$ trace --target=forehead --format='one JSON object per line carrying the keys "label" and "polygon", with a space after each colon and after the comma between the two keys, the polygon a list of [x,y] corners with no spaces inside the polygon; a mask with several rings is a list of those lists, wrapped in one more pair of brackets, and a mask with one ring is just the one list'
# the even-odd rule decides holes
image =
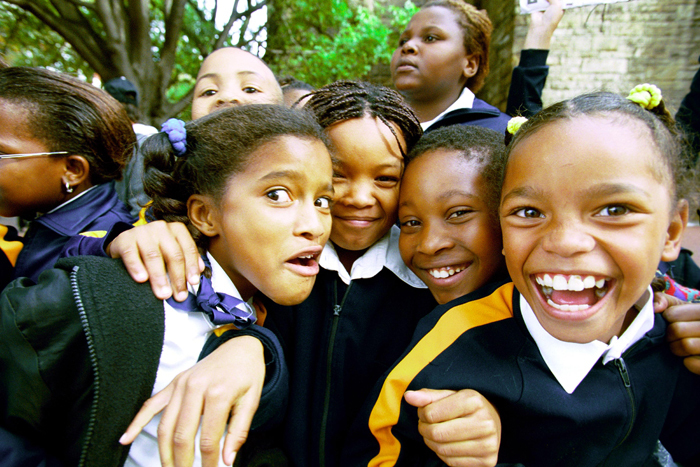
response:
{"label": "forehead", "polygon": [[403,163],[403,158],[399,144],[404,148],[406,143],[398,126],[390,122],[395,133],[383,122],[377,118],[367,116],[342,121],[330,126],[327,130],[328,135],[332,142],[335,149],[335,159],[344,166],[354,165],[375,166],[380,165],[401,167]]}
{"label": "forehead", "polygon": [[432,7],[423,8],[414,15],[407,26],[407,29],[416,28],[424,29],[433,27],[445,30],[461,31],[461,28],[458,22],[457,14],[447,7],[439,6],[430,6]]}
{"label": "forehead", "polygon": [[545,184],[567,183],[567,179],[578,184],[586,181],[591,184],[595,181],[602,183],[608,180],[626,181],[646,185],[652,183],[668,185],[670,176],[657,147],[645,126],[638,122],[603,116],[581,116],[550,123],[520,142],[511,152],[506,170],[506,184],[509,180],[527,183],[537,182]]}
{"label": "forehead", "polygon": [[0,143],[4,145],[16,143],[21,140],[33,139],[35,138],[29,125],[30,109],[20,104],[0,98]]}
{"label": "forehead", "polygon": [[235,76],[244,76],[250,74],[257,75],[266,79],[270,79],[276,82],[273,73],[265,63],[257,57],[245,51],[238,49],[227,48],[218,50],[209,55],[203,62],[198,75],[198,80],[214,77],[222,77],[231,78]]}
{"label": "forehead", "polygon": [[475,160],[466,158],[461,150],[441,148],[427,151],[419,156],[408,165],[402,178],[401,197],[421,197],[425,188],[429,185],[434,187],[434,191],[449,193],[455,192],[468,193],[474,196],[482,197],[485,187],[483,183],[482,172],[483,166]]}

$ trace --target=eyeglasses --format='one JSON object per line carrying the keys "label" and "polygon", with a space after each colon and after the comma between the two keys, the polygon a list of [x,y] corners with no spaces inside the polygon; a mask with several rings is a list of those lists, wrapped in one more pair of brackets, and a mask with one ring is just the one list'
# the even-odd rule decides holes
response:
{"label": "eyeglasses", "polygon": [[52,155],[63,155],[70,154],[66,151],[60,151],[56,152],[50,152],[36,153],[14,154],[0,154],[0,160],[5,159],[13,159],[29,157],[54,156]]}

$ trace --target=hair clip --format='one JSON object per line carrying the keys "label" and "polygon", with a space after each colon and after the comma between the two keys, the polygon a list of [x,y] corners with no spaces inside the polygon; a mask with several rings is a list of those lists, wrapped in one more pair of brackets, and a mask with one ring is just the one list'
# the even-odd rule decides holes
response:
{"label": "hair clip", "polygon": [[162,126],[161,131],[166,133],[170,142],[174,149],[177,156],[181,156],[185,154],[186,150],[186,135],[185,122],[179,119],[171,118],[166,121]]}
{"label": "hair clip", "polygon": [[651,110],[657,107],[661,101],[662,97],[661,90],[653,84],[646,83],[635,86],[630,92],[627,99],[639,105],[648,110]]}
{"label": "hair clip", "polygon": [[519,116],[517,117],[513,117],[508,121],[507,126],[507,132],[513,135],[517,132],[524,123],[528,120],[526,117]]}

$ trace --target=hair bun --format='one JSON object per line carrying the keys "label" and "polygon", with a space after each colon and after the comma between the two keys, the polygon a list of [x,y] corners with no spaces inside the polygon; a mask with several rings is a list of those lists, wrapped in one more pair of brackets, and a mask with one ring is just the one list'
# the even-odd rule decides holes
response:
{"label": "hair bun", "polygon": [[661,91],[656,85],[645,83],[635,86],[631,91],[627,98],[631,101],[638,104],[648,110],[652,110],[658,106],[662,99],[662,95]]}

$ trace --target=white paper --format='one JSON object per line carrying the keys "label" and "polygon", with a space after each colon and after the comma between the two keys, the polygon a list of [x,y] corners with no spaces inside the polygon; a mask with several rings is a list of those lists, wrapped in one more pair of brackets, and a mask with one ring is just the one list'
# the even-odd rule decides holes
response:
{"label": "white paper", "polygon": [[[549,6],[549,2],[546,0],[520,0],[521,14],[528,14],[537,11],[543,11]],[[592,5],[617,3],[619,2],[630,1],[628,0],[563,0],[563,8],[566,9]]]}

